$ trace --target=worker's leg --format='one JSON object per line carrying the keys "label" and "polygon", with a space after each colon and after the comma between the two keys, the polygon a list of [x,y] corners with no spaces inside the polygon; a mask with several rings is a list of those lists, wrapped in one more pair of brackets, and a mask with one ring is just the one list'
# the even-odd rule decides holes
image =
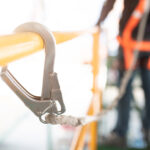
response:
{"label": "worker's leg", "polygon": [[141,70],[142,86],[144,91],[145,99],[145,107],[143,115],[143,126],[145,139],[148,144],[150,144],[150,70],[146,69],[141,69]]}
{"label": "worker's leg", "polygon": [[[114,130],[112,131],[118,134],[120,136],[125,137],[127,132],[129,119],[130,107],[130,102],[132,98],[132,82],[135,75],[135,71],[134,71],[131,77],[125,90],[125,94],[123,96],[119,101],[117,109],[118,115],[117,122]],[[121,83],[122,77],[123,79],[124,72],[122,71],[120,71],[119,83]]]}
{"label": "worker's leg", "polygon": [[[130,106],[130,102],[132,98],[132,94],[131,89],[132,91],[132,84],[131,86],[134,76],[135,76],[135,72],[134,72],[128,83],[127,88],[124,90],[126,91],[124,95],[120,100],[118,104],[117,110],[118,114],[117,121],[115,128],[107,137],[105,137],[100,141],[101,145],[109,146],[124,147],[126,146],[126,135],[125,137],[128,127],[129,118]],[[124,72],[122,71],[121,70],[119,77],[119,84],[123,76]]]}
{"label": "worker's leg", "polygon": [[[117,109],[118,114],[117,118],[117,122],[115,127],[113,131],[106,137],[102,138],[100,142],[102,146],[103,145],[111,146],[124,147],[126,144],[126,138],[125,136],[127,131],[129,119],[130,106],[130,102],[132,98],[132,91],[131,93],[132,88],[131,84],[132,84],[133,79],[135,75],[135,71],[134,71],[131,77],[125,90],[125,94],[123,96],[119,101]],[[119,63],[119,72],[118,85],[120,88],[121,80],[123,79],[124,73],[124,66],[123,51],[121,47],[119,47],[118,61]]]}

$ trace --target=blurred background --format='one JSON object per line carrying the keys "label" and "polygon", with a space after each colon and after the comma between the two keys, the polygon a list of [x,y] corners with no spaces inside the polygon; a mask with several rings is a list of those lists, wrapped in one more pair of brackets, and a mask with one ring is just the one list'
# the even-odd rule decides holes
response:
{"label": "blurred background", "polygon": [[[89,28],[95,25],[100,14],[104,1],[105,0],[24,0],[7,0],[3,1],[0,1],[0,17],[1,21],[0,28],[0,35],[4,35],[12,33],[17,26],[25,22],[34,21],[44,24],[52,31],[75,31]],[[72,138],[74,134],[74,128],[57,125],[48,125],[42,124],[34,114],[29,110],[24,105],[19,99],[7,86],[1,79],[0,81],[0,150],[68,150],[70,146]],[[57,45],[55,65],[55,72],[57,72],[66,108],[66,114],[77,116],[84,116],[90,103],[92,95],[92,70],[91,65],[85,63],[91,61],[93,40],[91,34],[85,34],[68,42]],[[101,36],[99,40],[100,44],[100,54],[102,61],[99,85],[103,91],[103,104],[106,108],[110,103],[117,94],[118,90],[116,86],[117,74],[117,70],[113,70],[111,67],[112,62],[116,56],[118,44],[115,38],[118,32],[118,20],[120,16],[118,15],[122,8],[122,0],[118,0],[115,6],[116,8],[111,13],[103,25],[103,29],[105,32],[101,33]],[[35,95],[40,95],[41,93],[44,61],[44,51],[42,51],[37,53],[16,61],[10,64],[9,68],[15,76],[24,86],[29,91]],[[132,121],[130,122],[129,139],[129,145],[132,147],[144,147],[144,143],[142,141],[142,135],[140,131],[141,126],[138,112],[136,108],[132,110],[131,115]],[[116,117],[116,110],[111,110],[99,123],[99,136],[103,134],[106,136],[113,127]],[[143,107],[143,92],[140,86],[140,81],[138,77],[134,84],[136,85],[134,91],[136,102],[139,108]]]}

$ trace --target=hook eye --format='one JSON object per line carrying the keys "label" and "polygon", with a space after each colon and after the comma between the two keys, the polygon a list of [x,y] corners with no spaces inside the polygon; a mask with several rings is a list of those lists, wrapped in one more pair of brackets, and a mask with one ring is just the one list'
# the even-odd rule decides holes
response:
{"label": "hook eye", "polygon": [[55,102],[53,102],[53,105],[49,105],[41,114],[40,116],[39,114],[39,119],[42,123],[47,124],[46,120],[44,119],[47,114],[54,114],[52,113],[57,112],[57,110]]}
{"label": "hook eye", "polygon": [[64,103],[63,104],[61,100],[55,100],[55,104],[56,112],[54,110],[55,114],[59,115],[65,112],[65,108]]}
{"label": "hook eye", "polygon": [[44,124],[48,124],[45,119],[44,119],[46,114],[42,114],[44,115],[39,116],[39,120]]}

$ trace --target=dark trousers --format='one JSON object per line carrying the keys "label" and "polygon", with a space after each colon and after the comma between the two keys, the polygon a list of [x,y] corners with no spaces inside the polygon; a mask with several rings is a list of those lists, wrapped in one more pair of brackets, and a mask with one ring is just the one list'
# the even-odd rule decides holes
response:
{"label": "dark trousers", "polygon": [[[137,71],[134,71],[128,83],[125,94],[124,95],[120,100],[118,104],[117,110],[118,112],[118,116],[116,125],[114,131],[115,132],[121,136],[125,136],[127,132],[129,119],[130,107],[132,96],[132,82]],[[150,129],[150,70],[143,68],[141,68],[139,69],[142,83],[142,87],[144,91],[145,99],[145,106],[143,118],[143,128],[146,129]],[[124,71],[122,70],[120,70],[119,81],[119,85],[124,73]]]}

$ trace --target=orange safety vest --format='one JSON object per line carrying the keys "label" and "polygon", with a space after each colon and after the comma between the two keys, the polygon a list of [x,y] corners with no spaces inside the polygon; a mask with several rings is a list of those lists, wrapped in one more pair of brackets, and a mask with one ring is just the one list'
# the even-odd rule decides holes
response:
{"label": "orange safety vest", "polygon": [[[139,47],[137,48],[141,51],[148,52],[150,52],[150,42],[148,41],[142,41],[138,42],[132,38],[132,32],[138,24],[144,12],[144,8],[145,6],[146,0],[139,0],[139,2],[137,6],[133,12],[126,25],[124,31],[123,29],[122,38],[121,36],[117,36],[119,37],[117,38],[120,44],[123,48],[124,57],[125,65],[125,69],[129,69],[131,65],[133,58],[133,50],[137,49],[136,48],[137,45]],[[150,57],[148,60],[147,68],[150,69]]]}

